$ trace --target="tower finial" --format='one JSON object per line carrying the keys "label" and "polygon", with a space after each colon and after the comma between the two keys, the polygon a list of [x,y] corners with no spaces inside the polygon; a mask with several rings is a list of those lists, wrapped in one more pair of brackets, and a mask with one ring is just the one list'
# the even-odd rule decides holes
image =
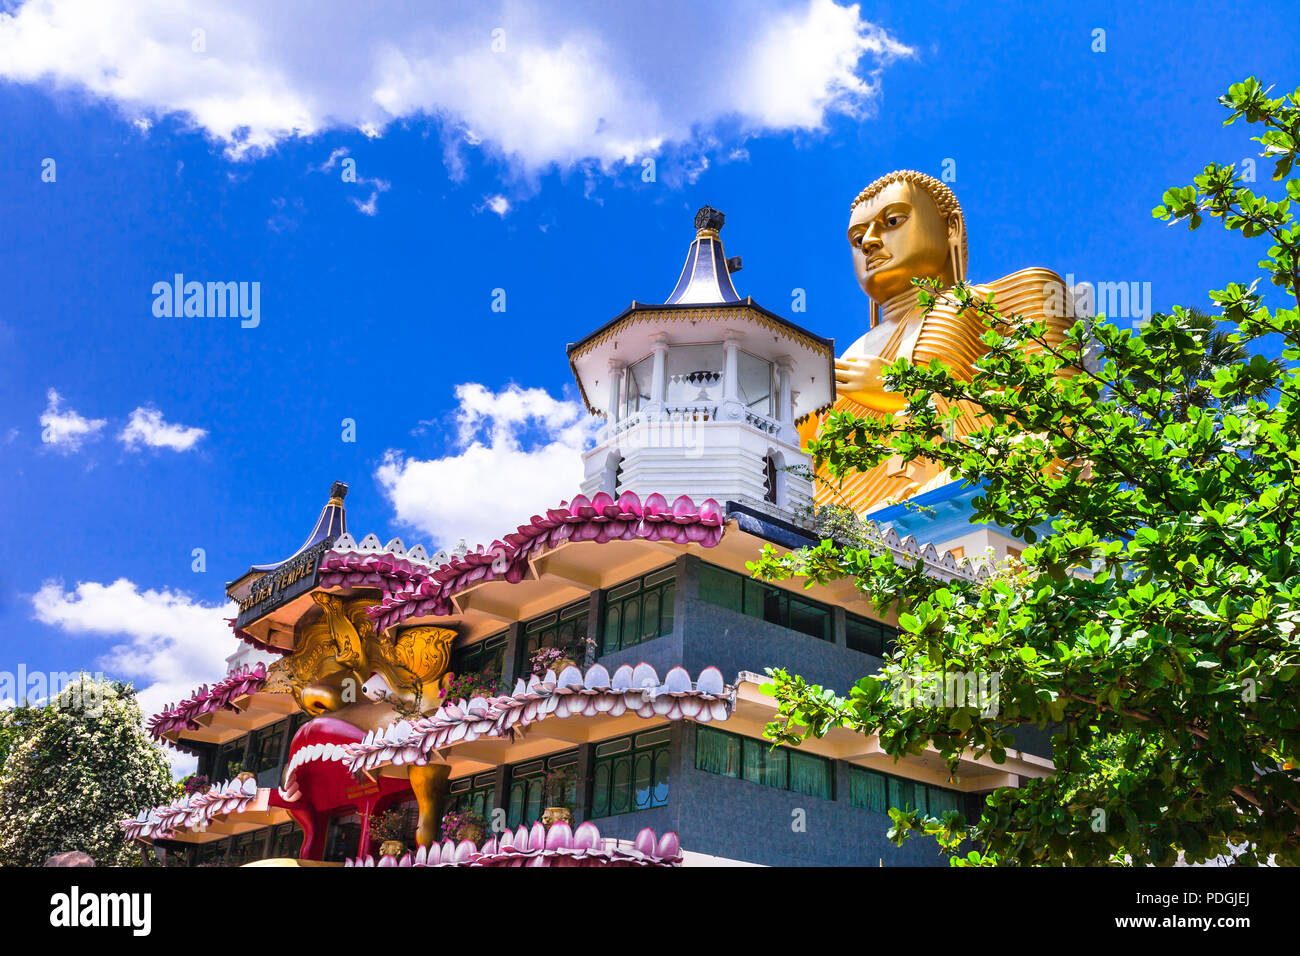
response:
{"label": "tower finial", "polygon": [[726,260],[719,233],[725,221],[725,214],[706,204],[697,211],[694,221],[697,233],[689,248],[685,264],[677,283],[665,304],[713,304],[740,302],[729,273],[740,269],[739,259]]}
{"label": "tower finial", "polygon": [[708,230],[718,234],[725,222],[725,215],[707,204],[699,209],[695,217],[694,224],[698,233]]}

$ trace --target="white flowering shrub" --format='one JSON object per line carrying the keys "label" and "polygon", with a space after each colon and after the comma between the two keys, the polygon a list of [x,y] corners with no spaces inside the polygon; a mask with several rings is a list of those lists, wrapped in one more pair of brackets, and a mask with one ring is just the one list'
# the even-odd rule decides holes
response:
{"label": "white flowering shrub", "polygon": [[124,836],[118,821],[172,799],[176,792],[165,756],[144,733],[138,704],[131,687],[82,675],[46,706],[13,708],[0,715],[0,866],[41,866],[50,855],[72,849],[88,853],[98,865],[131,865],[139,862],[139,851]]}

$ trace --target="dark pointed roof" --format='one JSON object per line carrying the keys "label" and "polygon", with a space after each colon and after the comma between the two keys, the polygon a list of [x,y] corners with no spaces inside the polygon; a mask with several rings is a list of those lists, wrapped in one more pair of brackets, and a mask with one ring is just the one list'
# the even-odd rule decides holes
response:
{"label": "dark pointed roof", "polygon": [[332,485],[329,498],[322,510],[315,525],[302,545],[290,557],[278,562],[250,567],[250,572],[270,572],[315,545],[329,537],[337,537],[347,532],[346,513],[344,502],[348,489],[347,483],[335,481]]}
{"label": "dark pointed roof", "polygon": [[676,285],[665,304],[708,304],[739,303],[741,299],[733,285],[719,233],[725,221],[725,214],[706,205],[700,209],[695,218],[696,236],[689,249],[684,267]]}

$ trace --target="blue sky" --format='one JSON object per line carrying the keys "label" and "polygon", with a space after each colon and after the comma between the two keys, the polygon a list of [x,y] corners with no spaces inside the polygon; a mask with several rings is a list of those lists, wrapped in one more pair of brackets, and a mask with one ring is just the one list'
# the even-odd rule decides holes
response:
{"label": "blue sky", "polygon": [[[282,558],[301,541],[335,478],[348,481],[350,530],[431,543],[488,540],[572,492],[588,420],[578,407],[563,349],[637,300],[660,301],[672,288],[702,203],[725,210],[727,254],[744,256],[738,290],[788,316],[794,288],[806,289],[808,312],[790,317],[845,346],[864,330],[866,304],[853,279],[844,235],[849,200],[873,177],[899,167],[939,174],[951,158],[970,233],[970,278],[980,282],[1035,263],[1090,281],[1150,281],[1155,308],[1207,304],[1205,290],[1256,276],[1261,250],[1210,225],[1193,236],[1149,218],[1165,187],[1186,183],[1206,163],[1255,155],[1244,125],[1224,129],[1216,96],[1245,75],[1294,88],[1300,21],[1284,4],[1252,8],[1249,25],[1224,26],[1220,8],[1170,4],[832,5],[831,0],[672,6],[637,16],[595,3],[556,4],[544,15],[518,4],[392,4],[369,16],[353,4],[277,4],[273,16],[252,3],[50,3],[38,10],[9,0],[0,18],[0,530],[12,556],[0,571],[0,671],[97,667],[135,680],[155,706],[217,676],[232,647],[223,626],[223,584],[252,563]],[[261,283],[260,325],[245,330],[234,318],[156,318],[151,287],[179,272],[192,279]],[[206,549],[206,572],[192,570],[192,549]],[[642,181],[644,157],[656,159],[656,181]],[[490,310],[496,288],[506,290],[506,313]],[[343,418],[356,421],[356,442],[342,441]],[[343,181],[343,159],[354,159],[358,182]],[[41,181],[44,159],[55,160],[56,181]],[[1105,52],[1093,52],[1093,30],[1105,29]]]}

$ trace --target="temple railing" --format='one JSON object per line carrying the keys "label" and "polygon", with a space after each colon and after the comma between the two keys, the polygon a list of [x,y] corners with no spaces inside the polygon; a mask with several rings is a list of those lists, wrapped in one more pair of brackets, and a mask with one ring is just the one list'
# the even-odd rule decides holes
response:
{"label": "temple railing", "polygon": [[722,403],[710,401],[652,405],[632,413],[606,427],[605,441],[643,425],[686,424],[709,422],[742,422],[768,435],[778,436],[784,427],[779,419],[752,410],[738,403]]}

